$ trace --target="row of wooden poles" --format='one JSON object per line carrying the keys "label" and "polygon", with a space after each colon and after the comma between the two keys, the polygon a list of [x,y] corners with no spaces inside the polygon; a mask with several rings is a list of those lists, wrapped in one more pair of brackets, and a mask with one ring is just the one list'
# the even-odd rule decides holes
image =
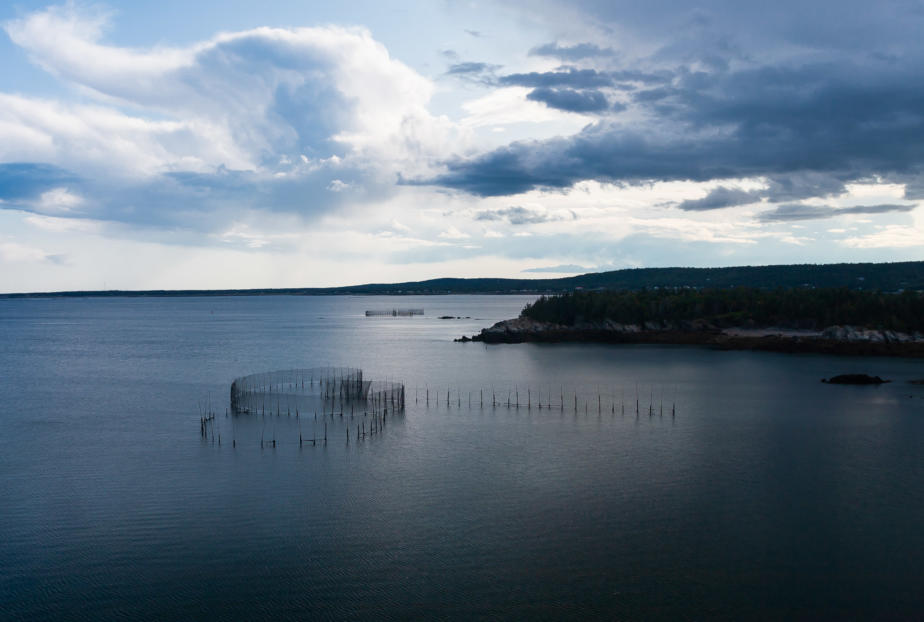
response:
{"label": "row of wooden poles", "polygon": [[[354,439],[358,441],[363,441],[367,438],[384,432],[388,420],[389,414],[394,415],[396,410],[389,411],[387,402],[377,404],[373,403],[372,410],[364,410],[361,420],[356,423],[356,431]],[[304,437],[299,423],[299,448],[303,447],[309,443],[313,446],[320,444],[326,445],[328,441],[328,416],[333,421],[335,417],[344,418],[345,410],[338,412],[322,412],[323,424],[323,436],[319,436],[314,430],[311,438]],[[216,430],[216,417],[214,412],[208,411],[208,413],[200,416],[200,434],[203,439],[221,445],[221,432]],[[265,424],[261,433],[260,448],[275,448],[277,444],[274,428],[272,439],[265,439]],[[346,427],[346,444],[349,445],[351,440],[351,424]],[[355,405],[351,405],[349,416],[351,421],[356,417]],[[294,416],[297,420],[302,416],[297,408]],[[232,437],[232,447],[236,447],[236,438]],[[313,416],[314,421],[317,421],[318,414],[316,411]],[[281,417],[282,413],[277,409],[276,416]],[[288,411],[284,416],[291,417],[292,413]],[[226,419],[230,414],[226,411]]]}
{"label": "row of wooden poles", "polygon": [[[522,402],[519,387],[507,390],[506,401],[502,393],[499,398],[496,389],[492,388],[490,392],[490,401],[486,404],[492,408],[518,409],[522,407],[530,410],[535,406],[540,410],[544,409],[566,412],[571,400],[566,402],[564,388],[560,389],[558,403],[553,403],[550,389],[544,406],[541,391],[534,393],[531,387],[527,387]],[[415,388],[415,404],[423,403],[428,409],[432,402],[435,406],[444,405],[449,409],[454,404],[460,409],[463,404],[463,391],[457,388],[455,400],[451,398],[451,388],[446,388],[444,401],[442,397],[443,393],[438,390],[434,390],[432,401],[429,386]],[[473,395],[476,399],[476,406],[483,409],[486,405],[485,391],[482,387],[477,392],[469,391],[465,402],[470,410],[473,406]],[[647,412],[649,416],[654,416],[656,412],[653,389],[652,388]],[[596,410],[598,414],[603,414],[603,394],[597,391]],[[572,409],[575,414],[579,413],[579,400],[577,391],[573,391],[573,405]],[[636,385],[635,400],[635,413],[640,416],[641,408],[638,390]],[[609,403],[611,413],[616,415],[617,407],[615,393]],[[626,405],[623,392],[618,411],[624,415],[626,410]],[[584,398],[584,414],[591,412],[591,400]],[[664,413],[663,390],[657,410],[661,417]],[[676,400],[670,403],[670,415],[676,417]]]}
{"label": "row of wooden poles", "polygon": [[[447,387],[445,394],[435,388],[432,394],[429,386],[415,388],[415,404],[422,404],[426,407],[445,405],[449,409],[453,404],[461,408],[464,402],[471,409],[473,404],[482,409],[489,405],[493,410],[498,408],[531,410],[534,406],[539,409],[556,410],[564,413],[570,410],[576,414],[581,411],[579,395],[576,390],[572,392],[573,400],[566,400],[564,388],[560,388],[558,401],[554,403],[552,390],[547,391],[545,403],[541,391],[534,393],[532,387],[527,387],[522,397],[519,388],[508,389],[506,395],[499,395],[493,387],[490,392],[490,402],[486,401],[486,390],[480,387],[477,392],[469,391],[464,401],[462,389],[456,389],[456,397],[452,400],[452,389]],[[323,392],[321,416],[324,420],[323,437],[314,432],[311,438],[303,437],[299,423],[299,448],[309,443],[313,446],[328,443],[328,417],[333,421],[335,417],[345,418],[345,407],[349,404],[349,415],[351,422],[356,414],[356,404],[361,403],[364,407],[362,420],[356,424],[354,441],[363,441],[384,431],[389,414],[404,411],[404,387],[400,385],[400,392],[383,392],[371,395],[368,400],[350,400],[334,393]],[[200,404],[200,433],[202,438],[221,445],[221,434],[215,430],[215,415],[209,401],[204,410]],[[650,392],[647,414],[651,417],[664,415],[663,391],[656,409],[653,388]],[[609,401],[609,413],[625,415],[626,411],[624,391],[617,407],[615,393]],[[275,414],[271,406],[268,413],[271,417],[293,416],[292,410],[288,405],[284,413],[281,404],[277,399]],[[636,385],[634,409],[637,418],[643,413],[638,389]],[[596,410],[599,416],[604,412],[603,393],[597,390]],[[276,448],[275,429],[272,440],[265,440],[265,434],[261,433],[260,446]],[[591,411],[592,399],[583,398],[583,412],[588,415]],[[669,415],[676,418],[676,401],[671,401]],[[346,443],[350,444],[352,424],[346,426]],[[297,420],[304,416],[296,406],[293,413]],[[265,419],[267,411],[264,401],[259,414]],[[316,410],[312,416],[316,422],[318,415]],[[232,446],[236,448],[236,439],[232,438]]]}

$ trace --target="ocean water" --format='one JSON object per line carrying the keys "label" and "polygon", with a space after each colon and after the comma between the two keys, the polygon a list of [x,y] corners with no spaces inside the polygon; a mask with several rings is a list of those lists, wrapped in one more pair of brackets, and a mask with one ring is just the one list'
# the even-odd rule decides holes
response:
{"label": "ocean water", "polygon": [[[697,347],[452,343],[452,339],[517,314],[528,296],[445,296],[437,297],[275,297],[0,300],[0,618],[6,620],[269,619],[910,619],[924,616],[924,387],[908,383],[924,376],[924,361],[718,351]],[[404,414],[392,414],[380,434],[346,444],[346,429],[364,421],[360,416],[225,416],[230,382],[236,376],[269,370],[325,365],[361,366],[367,378],[405,381],[408,406]],[[878,387],[826,386],[819,378],[850,372],[872,373],[894,381]],[[365,309],[424,307],[424,318],[363,317]],[[205,403],[216,412],[215,437],[201,438],[199,416]],[[329,442],[300,448],[297,435],[315,436],[326,422]],[[260,437],[277,439],[276,449],[260,447]]]}

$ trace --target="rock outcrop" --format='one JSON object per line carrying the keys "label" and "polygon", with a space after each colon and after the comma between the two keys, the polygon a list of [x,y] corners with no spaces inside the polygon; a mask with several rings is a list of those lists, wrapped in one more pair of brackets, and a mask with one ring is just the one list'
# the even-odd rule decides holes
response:
{"label": "rock outcrop", "polygon": [[878,355],[924,357],[924,335],[844,326],[832,326],[820,331],[790,331],[772,328],[763,329],[728,327],[719,327],[705,321],[666,322],[653,320],[641,324],[622,324],[610,320],[594,321],[578,321],[573,326],[543,322],[522,316],[513,319],[501,321],[471,337],[463,337],[456,340],[461,342],[476,341],[492,343],[554,342],[648,343],[671,344],[700,344],[725,349],[743,349],[854,355]]}
{"label": "rock outcrop", "polygon": [[924,341],[924,336],[919,333],[911,334],[887,330],[877,330],[838,325],[828,327],[821,333],[821,337],[825,339],[855,343],[860,342],[883,343],[910,343],[918,341]]}

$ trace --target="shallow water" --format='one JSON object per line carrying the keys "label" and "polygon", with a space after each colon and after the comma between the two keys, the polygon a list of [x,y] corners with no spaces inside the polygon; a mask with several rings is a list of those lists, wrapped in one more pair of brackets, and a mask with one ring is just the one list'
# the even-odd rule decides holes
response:
{"label": "shallow water", "polygon": [[[0,312],[0,617],[7,619],[515,618],[910,618],[924,612],[924,387],[907,383],[924,375],[924,361],[716,351],[697,347],[453,343],[451,339],[517,314],[527,297],[443,296],[439,297],[281,297],[1,300]],[[329,419],[329,443],[299,448],[298,434],[320,429],[311,417],[224,417],[231,378],[256,371],[327,365],[360,366],[368,377],[406,382],[408,407],[375,436],[345,444],[348,419]],[[825,386],[820,377],[860,371],[894,380],[880,387]],[[199,438],[199,408],[210,401],[223,444]],[[364,317],[363,310],[423,306],[425,318]],[[480,390],[492,390],[500,406],[480,405]],[[506,407],[507,389],[520,391],[520,408]],[[259,436],[275,435],[277,449],[260,449]],[[471,319],[438,320],[441,314]]]}

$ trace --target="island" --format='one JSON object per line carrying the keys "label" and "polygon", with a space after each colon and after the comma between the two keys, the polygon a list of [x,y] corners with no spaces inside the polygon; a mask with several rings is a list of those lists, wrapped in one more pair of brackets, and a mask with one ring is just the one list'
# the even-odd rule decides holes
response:
{"label": "island", "polygon": [[478,341],[487,343],[568,342],[695,344],[720,348],[855,355],[875,355],[924,357],[924,293],[917,291],[890,293],[833,288],[807,288],[769,289],[736,287],[721,289],[663,288],[634,291],[624,290],[580,291],[541,297],[524,308],[519,317],[499,322],[471,337],[462,337],[456,341]]}

